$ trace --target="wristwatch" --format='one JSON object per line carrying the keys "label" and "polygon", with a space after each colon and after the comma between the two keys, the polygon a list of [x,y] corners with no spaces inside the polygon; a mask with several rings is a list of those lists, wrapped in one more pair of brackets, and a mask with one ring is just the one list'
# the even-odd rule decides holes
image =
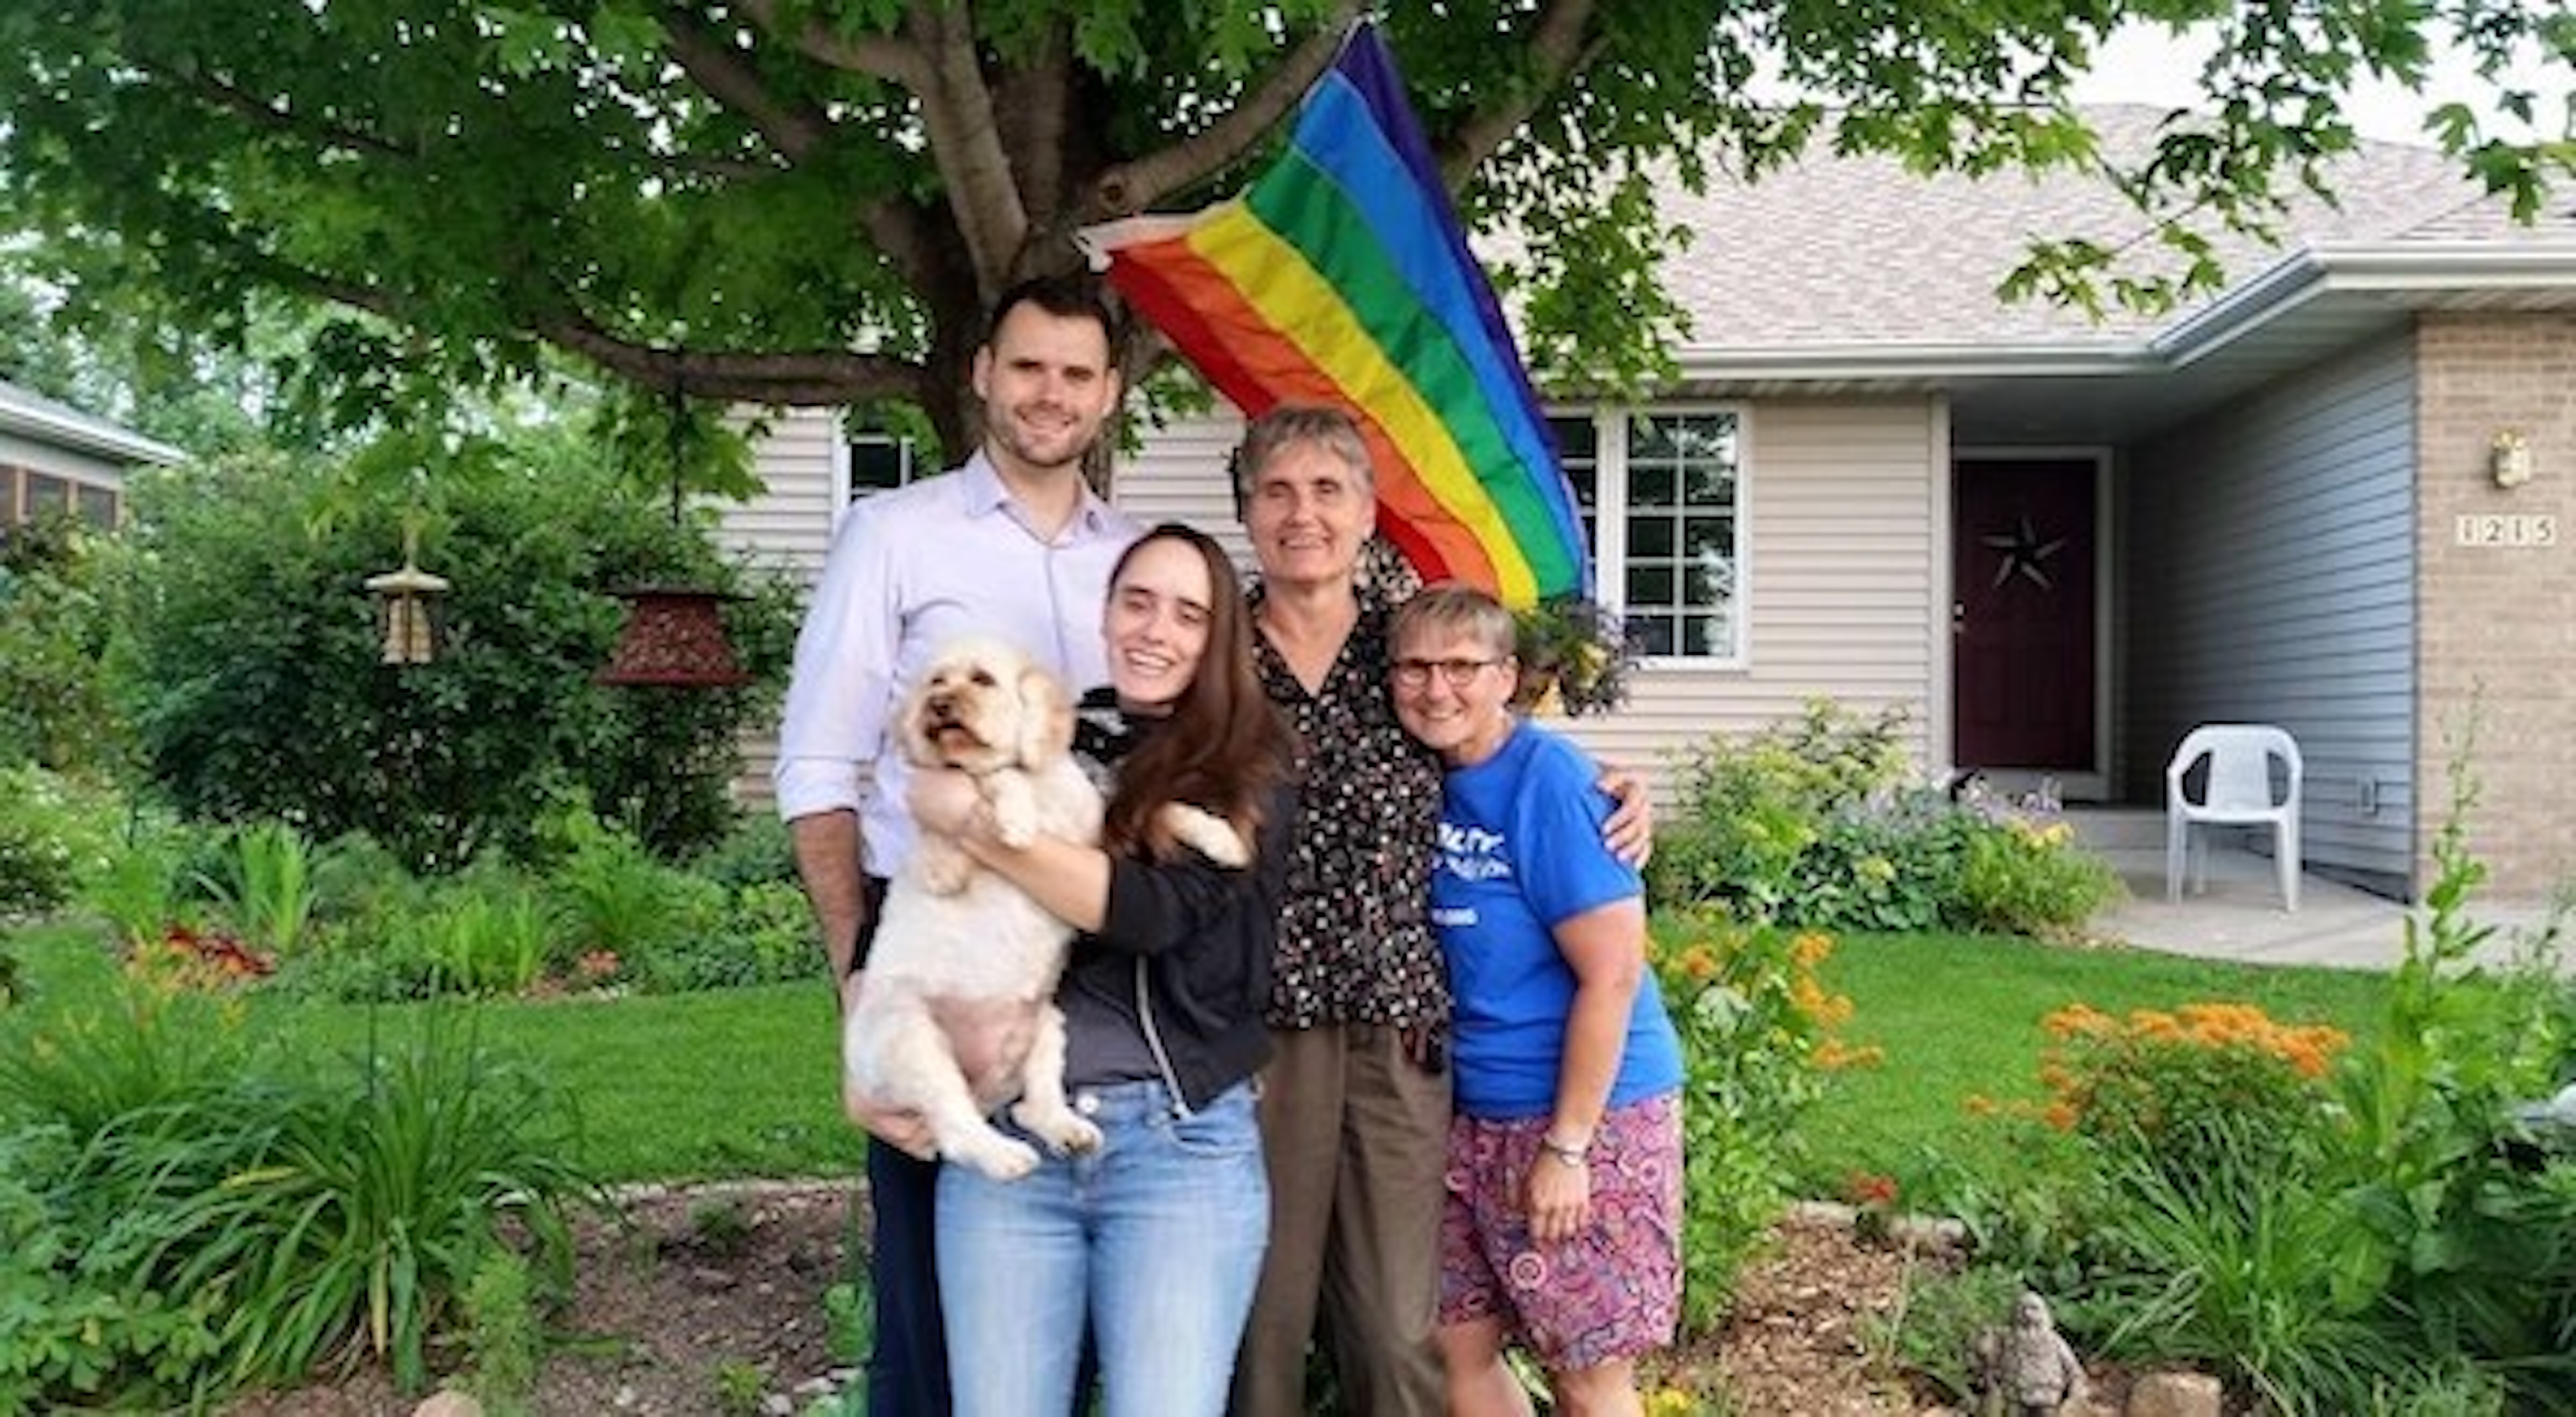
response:
{"label": "wristwatch", "polygon": [[1569,1167],[1580,1168],[1588,1164],[1588,1146],[1570,1146],[1557,1141],[1553,1136],[1542,1135],[1538,1145],[1544,1154]]}

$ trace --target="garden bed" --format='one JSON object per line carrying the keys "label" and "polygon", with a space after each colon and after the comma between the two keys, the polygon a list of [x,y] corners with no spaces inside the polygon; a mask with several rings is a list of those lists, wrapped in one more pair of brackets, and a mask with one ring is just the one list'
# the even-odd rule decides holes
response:
{"label": "garden bed", "polygon": [[[759,1411],[762,1397],[785,1398],[801,1413],[824,1381],[852,1376],[829,1355],[824,1294],[842,1276],[850,1187],[836,1183],[753,1183],[641,1194],[627,1204],[628,1226],[584,1225],[576,1299],[560,1318],[536,1387],[532,1410],[547,1417],[625,1413],[654,1417]],[[1908,1270],[1936,1262],[1857,1239],[1848,1224],[1803,1217],[1783,1225],[1774,1248],[1747,1271],[1732,1315],[1716,1334],[1673,1355],[1657,1380],[1688,1391],[1722,1385],[1738,1412],[1827,1416],[1941,1411],[1871,1359],[1869,1325],[1896,1312]],[[238,1401],[226,1417],[383,1417],[412,1411],[381,1371],[368,1369],[334,1382]],[[742,1388],[748,1370],[763,1377],[756,1394]]]}

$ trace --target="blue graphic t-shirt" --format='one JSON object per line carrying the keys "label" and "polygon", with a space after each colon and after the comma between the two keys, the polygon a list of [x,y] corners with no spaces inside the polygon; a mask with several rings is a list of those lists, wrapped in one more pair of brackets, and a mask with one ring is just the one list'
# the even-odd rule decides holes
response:
{"label": "blue graphic t-shirt", "polygon": [[[1598,772],[1577,746],[1545,729],[1518,722],[1501,748],[1484,762],[1447,772],[1431,895],[1432,916],[1447,961],[1455,1003],[1454,1044],[1456,1106],[1467,1115],[1494,1120],[1545,1115],[1554,1109],[1567,1018],[1577,984],[1551,933],[1556,923],[1643,892],[1639,874],[1609,852],[1600,835],[1611,803],[1596,787]],[[1683,1076],[1678,1042],[1650,971],[1637,992],[1610,1106],[1624,1105],[1678,1088]]]}

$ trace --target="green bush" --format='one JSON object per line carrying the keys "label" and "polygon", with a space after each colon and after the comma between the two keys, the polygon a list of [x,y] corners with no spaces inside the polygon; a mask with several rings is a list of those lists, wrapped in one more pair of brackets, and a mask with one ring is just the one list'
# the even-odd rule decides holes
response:
{"label": "green bush", "polygon": [[1715,737],[1691,753],[1676,773],[1680,806],[1646,871],[1650,898],[1664,909],[1718,905],[1740,920],[1852,932],[1993,931],[2045,935],[2076,927],[2119,890],[2109,866],[2074,847],[2064,823],[1976,793],[1962,798],[1905,782],[1910,770],[1901,709],[1866,718],[1819,699],[1797,716],[1736,740]]}
{"label": "green bush", "polygon": [[68,513],[53,513],[19,525],[0,524],[0,764],[30,762],[60,771],[107,774],[125,762],[132,750],[128,730],[113,706],[106,665],[113,650],[121,601],[114,558],[98,534]]}
{"label": "green bush", "polygon": [[106,866],[114,836],[112,797],[77,780],[31,764],[0,764],[0,922],[50,914],[70,901],[81,878]]}
{"label": "green bush", "polygon": [[[414,865],[451,869],[487,848],[524,849],[545,806],[571,784],[666,854],[716,839],[733,818],[727,795],[739,729],[763,716],[793,643],[793,590],[779,577],[754,577],[717,554],[700,521],[674,526],[665,504],[574,439],[523,447],[392,445],[346,468],[252,459],[137,478],[132,650],[118,684],[131,710],[146,772],[186,815],[223,821],[292,820],[317,840],[365,830]],[[621,618],[615,587],[683,580],[751,594],[726,612],[737,649],[760,685],[689,693],[598,685]],[[421,563],[454,583],[443,603],[446,645],[434,664],[387,667],[363,582],[398,556],[406,518],[422,525]],[[427,459],[439,464],[416,497],[401,470]]]}

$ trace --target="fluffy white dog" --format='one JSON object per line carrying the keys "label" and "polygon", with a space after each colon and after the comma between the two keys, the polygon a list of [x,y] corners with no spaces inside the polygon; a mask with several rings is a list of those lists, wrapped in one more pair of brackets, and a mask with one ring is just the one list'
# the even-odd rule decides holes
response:
{"label": "fluffy white dog", "polygon": [[[1095,1148],[1102,1134],[1069,1106],[1063,1083],[1066,1039],[1063,1015],[1052,1001],[1074,931],[1011,883],[979,866],[957,841],[916,822],[920,834],[912,858],[890,884],[859,999],[844,1024],[844,1061],[848,1081],[861,1095],[921,1114],[941,1156],[1002,1180],[1024,1176],[1037,1164],[1036,1150],[989,1125],[990,1112],[1016,1097],[1013,1119],[1059,1153]],[[1068,695],[1053,676],[1006,643],[973,638],[940,651],[902,707],[897,731],[908,759],[922,768],[960,768],[976,781],[1002,842],[1020,847],[1042,833],[1080,842],[1096,842],[1105,803],[1072,757],[1073,715]],[[1177,838],[1226,866],[1242,866],[1249,853],[1225,822],[1192,808],[1176,807],[1164,821]]]}

